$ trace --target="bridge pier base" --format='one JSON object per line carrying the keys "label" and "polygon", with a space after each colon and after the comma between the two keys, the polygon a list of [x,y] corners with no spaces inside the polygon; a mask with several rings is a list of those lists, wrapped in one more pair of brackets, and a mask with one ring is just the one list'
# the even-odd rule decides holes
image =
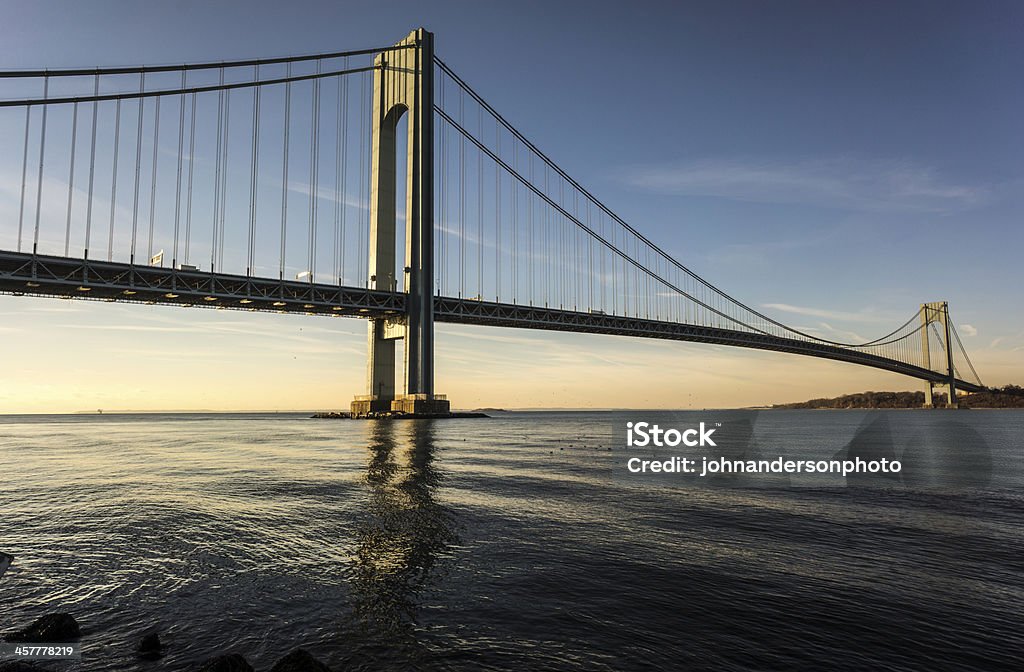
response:
{"label": "bridge pier base", "polygon": [[361,418],[372,417],[379,414],[385,414],[390,412],[392,400],[388,398],[383,398],[376,395],[359,395],[350,403],[350,413],[353,418]]}
{"label": "bridge pier base", "polygon": [[947,394],[945,408],[952,408],[954,409],[959,407],[955,385],[927,382],[925,386],[925,398],[923,408],[936,408],[934,400],[934,393],[935,387]]}
{"label": "bridge pier base", "polygon": [[451,415],[449,400],[443,395],[410,394],[398,395],[393,398],[382,397],[375,395],[359,395],[350,403],[350,415],[354,418],[361,418],[389,416],[447,417]]}
{"label": "bridge pier base", "polygon": [[391,403],[391,412],[396,413],[427,416],[445,416],[450,415],[450,405],[445,395],[423,394],[398,395]]}
{"label": "bridge pier base", "polygon": [[958,400],[956,390],[954,385],[946,385],[947,393],[947,401],[946,408],[950,408],[954,409],[959,408]]}

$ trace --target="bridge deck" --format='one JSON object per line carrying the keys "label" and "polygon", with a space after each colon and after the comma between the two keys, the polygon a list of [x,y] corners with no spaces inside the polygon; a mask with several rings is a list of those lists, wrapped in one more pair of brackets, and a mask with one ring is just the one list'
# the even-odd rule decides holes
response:
{"label": "bridge deck", "polygon": [[404,313],[406,296],[400,293],[306,282],[184,270],[152,266],[0,251],[0,292],[18,295],[25,294],[83,299],[209,307],[268,312],[290,312],[367,317],[384,317]]}
{"label": "bridge deck", "polygon": [[[242,310],[372,318],[391,317],[405,313],[405,294],[290,280],[260,278],[110,262],[1,251],[0,256],[0,292],[19,295],[36,295],[83,299],[222,308]],[[853,349],[741,331],[615,315],[445,297],[434,298],[435,320],[441,322],[604,334],[728,345],[818,357],[864,365],[940,383],[946,378],[938,372]],[[973,392],[984,388],[968,381],[956,380],[957,389]]]}

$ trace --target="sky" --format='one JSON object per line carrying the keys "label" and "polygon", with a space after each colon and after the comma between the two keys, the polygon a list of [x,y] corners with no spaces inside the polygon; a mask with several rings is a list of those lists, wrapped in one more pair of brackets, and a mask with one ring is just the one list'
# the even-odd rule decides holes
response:
{"label": "sky", "polygon": [[[1024,243],[1024,95],[1019,76],[1024,69],[1024,6],[1016,2],[634,2],[216,2],[143,3],[98,1],[88,3],[0,2],[0,69],[197,62],[328,52],[394,43],[420,25],[435,33],[438,55],[549,156],[626,220],[687,266],[740,300],[787,324],[842,339],[878,337],[901,324],[925,301],[945,300],[984,383],[998,385],[1024,381],[1024,318],[1020,256]],[[0,296],[0,412],[72,412],[91,409],[342,409],[365,385],[366,326],[354,320]],[[436,388],[460,407],[723,407],[777,403],[867,390],[918,389],[920,382],[882,371],[798,356],[705,345],[438,324]]]}

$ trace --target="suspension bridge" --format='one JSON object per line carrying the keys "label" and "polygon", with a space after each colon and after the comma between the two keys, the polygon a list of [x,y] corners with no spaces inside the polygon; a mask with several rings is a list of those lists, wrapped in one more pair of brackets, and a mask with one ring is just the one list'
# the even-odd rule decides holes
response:
{"label": "suspension bridge", "polygon": [[884,369],[923,380],[929,406],[934,388],[944,388],[953,406],[958,392],[984,389],[943,302],[923,303],[905,323],[884,336],[862,343],[841,343],[788,326],[742,303],[694,273],[613,212],[533,144],[434,53],[433,35],[421,28],[393,46],[305,56],[194,64],[0,72],[0,96],[0,293],[362,318],[368,321],[367,391],[352,402],[353,413],[447,413],[449,401],[434,391],[434,321],[703,342],[805,355]]}

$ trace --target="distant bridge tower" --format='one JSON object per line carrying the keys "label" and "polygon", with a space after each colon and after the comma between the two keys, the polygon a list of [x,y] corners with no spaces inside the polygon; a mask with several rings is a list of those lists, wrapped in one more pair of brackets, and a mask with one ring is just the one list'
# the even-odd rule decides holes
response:
{"label": "distant bridge tower", "polygon": [[922,303],[921,308],[923,367],[927,369],[931,369],[929,329],[932,323],[939,323],[941,341],[944,343],[944,365],[947,375],[946,382],[926,381],[924,408],[934,408],[933,393],[935,387],[946,388],[947,396],[947,408],[957,408],[956,378],[952,351],[948,304],[947,302]]}
{"label": "distant bridge tower", "polygon": [[[396,319],[374,319],[369,322],[368,345],[368,395],[356,397],[351,406],[353,415],[392,411],[429,414],[447,414],[450,407],[445,397],[434,394],[433,330],[433,100],[434,59],[433,34],[420,27],[391,49],[378,55],[375,60],[372,121],[372,162],[370,218],[369,281],[370,288],[407,292],[406,314]],[[396,273],[396,152],[398,123],[403,114],[408,114],[407,127],[405,269]],[[403,393],[396,392],[395,342],[404,338]]]}

